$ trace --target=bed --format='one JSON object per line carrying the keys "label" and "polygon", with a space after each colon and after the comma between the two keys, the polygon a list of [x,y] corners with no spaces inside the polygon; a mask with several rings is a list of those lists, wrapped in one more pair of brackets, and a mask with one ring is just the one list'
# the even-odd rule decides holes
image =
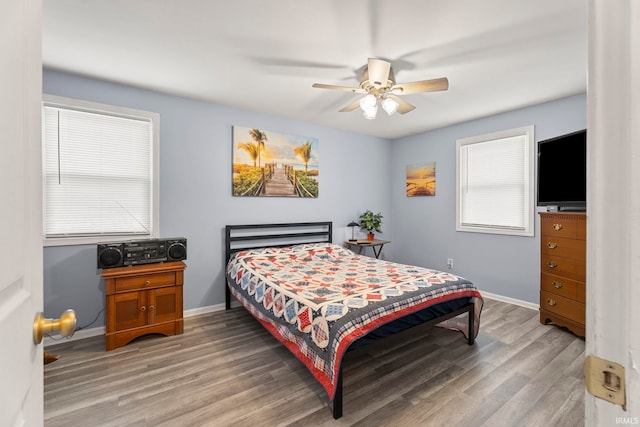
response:
{"label": "bed", "polygon": [[301,361],[326,390],[335,418],[342,417],[342,361],[345,353],[420,324],[437,325],[462,332],[471,346],[475,342],[483,303],[482,296],[469,280],[445,272],[389,262],[356,254],[341,246],[332,243],[332,222],[307,222],[303,223],[236,225],[226,225],[226,308],[230,309],[232,296]]}

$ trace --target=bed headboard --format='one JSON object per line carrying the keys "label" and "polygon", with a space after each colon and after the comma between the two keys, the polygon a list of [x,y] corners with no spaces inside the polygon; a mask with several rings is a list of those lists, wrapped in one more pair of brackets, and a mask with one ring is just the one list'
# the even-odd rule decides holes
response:
{"label": "bed headboard", "polygon": [[253,249],[267,247],[283,247],[297,244],[312,243],[332,243],[332,222],[303,222],[298,223],[259,224],[241,225],[227,225],[225,228],[225,264],[231,258],[232,254],[240,250]]}
{"label": "bed headboard", "polygon": [[[299,223],[258,224],[242,225],[226,225],[225,230],[225,268],[232,255],[237,251],[267,247],[280,247],[308,243],[332,243],[332,222],[304,222]],[[226,309],[230,308],[231,295],[228,287],[225,282],[225,303]]]}

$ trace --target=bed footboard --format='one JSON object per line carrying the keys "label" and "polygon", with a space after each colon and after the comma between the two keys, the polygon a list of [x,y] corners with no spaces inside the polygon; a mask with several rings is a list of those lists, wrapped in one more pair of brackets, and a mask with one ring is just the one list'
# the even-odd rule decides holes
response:
{"label": "bed footboard", "polygon": [[[472,346],[475,342],[474,332],[475,322],[475,305],[473,301],[470,301],[469,303],[457,310],[422,324],[428,326],[433,326],[439,323],[462,314],[467,313],[468,329],[467,344]],[[331,402],[333,418],[337,419],[341,417],[343,413],[343,373],[342,363],[341,362],[336,382],[337,386],[333,401]]]}

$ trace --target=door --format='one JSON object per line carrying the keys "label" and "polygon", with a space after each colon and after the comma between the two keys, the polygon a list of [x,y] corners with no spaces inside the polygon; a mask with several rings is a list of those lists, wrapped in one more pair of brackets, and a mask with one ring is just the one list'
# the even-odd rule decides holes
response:
{"label": "door", "polygon": [[[178,316],[178,309],[177,305],[178,297],[178,286],[171,286],[148,291],[149,305],[150,309],[149,316],[149,323],[151,324],[167,322],[172,322],[176,320]],[[179,313],[182,313],[181,308]]]}
{"label": "door", "polygon": [[34,0],[5,0],[0,8],[0,129],[0,234],[2,241],[0,248],[0,360],[1,377],[0,384],[0,426],[38,426],[43,424],[43,345],[34,345],[32,329],[35,314],[42,310],[43,301],[42,280],[42,258],[40,161],[42,76],[41,41],[41,2]]}
{"label": "door", "polygon": [[147,321],[148,315],[146,291],[135,291],[106,296],[109,300],[108,309],[108,315],[107,322],[109,322],[108,331],[117,332],[142,327],[147,325]]}

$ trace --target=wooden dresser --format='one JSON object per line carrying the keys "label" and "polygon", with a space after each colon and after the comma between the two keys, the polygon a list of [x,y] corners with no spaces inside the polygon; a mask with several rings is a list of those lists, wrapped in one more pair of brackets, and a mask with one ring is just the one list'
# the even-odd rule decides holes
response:
{"label": "wooden dresser", "polygon": [[106,350],[108,351],[125,345],[133,339],[147,334],[156,333],[167,335],[181,334],[183,330],[183,273],[186,265],[181,261],[159,263],[104,269],[102,275],[105,282],[106,306]]}
{"label": "wooden dresser", "polygon": [[568,328],[572,332],[580,337],[585,337],[585,311],[586,291],[585,287],[586,273],[586,213],[541,212],[541,271],[540,294],[540,322],[544,324],[551,323]]}

